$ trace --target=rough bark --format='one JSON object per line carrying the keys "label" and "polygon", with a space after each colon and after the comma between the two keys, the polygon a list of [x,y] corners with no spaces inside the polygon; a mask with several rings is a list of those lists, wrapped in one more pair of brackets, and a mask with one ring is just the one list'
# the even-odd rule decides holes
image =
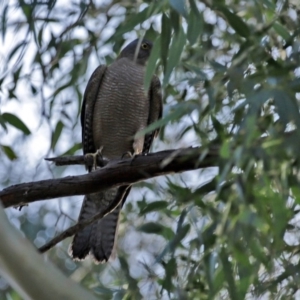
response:
{"label": "rough bark", "polygon": [[[219,160],[218,149],[203,149],[199,148],[192,148],[163,151],[149,154],[145,156],[141,155],[133,158],[129,158],[110,161],[106,166],[96,171],[84,175],[74,176],[70,176],[58,179],[45,180],[19,184],[3,189],[0,193],[0,199],[4,207],[21,206],[36,201],[75,195],[83,195],[96,192],[121,185],[129,185],[153,177],[213,166],[217,166]],[[84,156],[78,158],[79,163],[84,163]],[[68,164],[73,164],[76,159],[72,158]]]}

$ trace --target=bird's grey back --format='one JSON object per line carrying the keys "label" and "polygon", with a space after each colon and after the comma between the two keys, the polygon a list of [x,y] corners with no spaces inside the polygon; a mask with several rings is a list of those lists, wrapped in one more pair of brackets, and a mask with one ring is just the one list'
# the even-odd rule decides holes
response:
{"label": "bird's grey back", "polygon": [[103,147],[103,156],[110,159],[115,158],[120,158],[121,155],[129,151],[133,152],[132,143],[133,145],[133,136],[140,130],[147,127],[149,112],[149,95],[144,90],[144,78],[145,66],[139,65],[127,58],[120,58],[107,68],[101,86],[95,105],[93,124],[93,132],[96,149]]}

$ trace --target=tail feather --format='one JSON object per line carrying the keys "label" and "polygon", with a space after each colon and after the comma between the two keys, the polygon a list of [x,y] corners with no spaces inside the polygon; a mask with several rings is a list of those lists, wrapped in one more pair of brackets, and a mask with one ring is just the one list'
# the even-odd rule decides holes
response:
{"label": "tail feather", "polygon": [[[93,226],[93,224],[86,226],[83,230],[79,231],[74,237],[73,241],[71,245],[71,249],[70,253],[73,258],[76,259],[81,260],[83,259],[89,254],[90,250],[90,237],[92,232]],[[90,219],[97,212],[96,203],[94,203],[90,197],[90,195],[86,195],[84,198],[78,221],[80,222],[84,220]]]}
{"label": "tail feather", "polygon": [[79,218],[79,222],[85,220],[89,219],[107,207],[112,202],[118,201],[120,203],[113,212],[105,216],[105,217],[86,227],[75,235],[71,246],[70,253],[73,259],[84,259],[89,254],[93,255],[97,262],[106,262],[114,253],[115,243],[120,211],[125,201],[130,190],[130,187],[126,186],[112,189],[102,192],[86,195],[84,199]]}
{"label": "tail feather", "polygon": [[91,253],[94,257],[96,261],[102,262],[106,262],[110,257],[114,258],[114,252],[116,244],[117,238],[117,230],[119,221],[119,217],[122,205],[120,204],[114,211],[97,222],[94,226],[93,231],[95,230],[92,235],[95,238],[91,246]]}

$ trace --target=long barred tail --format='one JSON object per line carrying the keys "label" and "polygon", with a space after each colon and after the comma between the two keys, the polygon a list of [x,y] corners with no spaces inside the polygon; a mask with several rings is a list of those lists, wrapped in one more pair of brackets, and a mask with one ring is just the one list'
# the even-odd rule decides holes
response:
{"label": "long barred tail", "polygon": [[105,207],[112,202],[118,201],[120,203],[115,210],[103,218],[86,227],[75,235],[70,250],[70,255],[76,260],[82,260],[90,253],[96,261],[102,263],[107,261],[112,256],[114,256],[114,252],[116,241],[116,236],[120,211],[125,201],[130,190],[130,187],[126,187],[122,186],[122,187],[112,189],[102,192],[86,195],[84,199],[79,218],[79,222],[85,220],[89,219],[101,211]]}

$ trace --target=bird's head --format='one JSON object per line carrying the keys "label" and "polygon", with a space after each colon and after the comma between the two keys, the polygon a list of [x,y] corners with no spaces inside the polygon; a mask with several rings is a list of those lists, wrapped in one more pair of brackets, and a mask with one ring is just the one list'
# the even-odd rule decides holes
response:
{"label": "bird's head", "polygon": [[126,46],[121,52],[119,58],[121,58],[125,57],[137,62],[138,64],[145,65],[146,62],[150,55],[152,47],[152,42],[148,40],[144,39],[140,41],[139,39],[136,39]]}

